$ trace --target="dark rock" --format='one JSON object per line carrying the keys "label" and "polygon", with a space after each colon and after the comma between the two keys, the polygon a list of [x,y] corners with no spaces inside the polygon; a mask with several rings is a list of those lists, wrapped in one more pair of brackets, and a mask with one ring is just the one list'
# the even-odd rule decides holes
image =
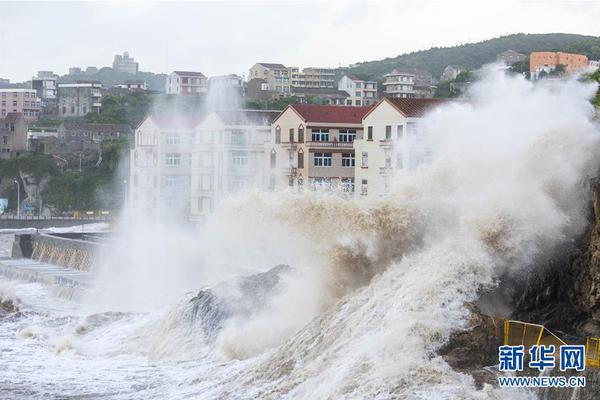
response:
{"label": "dark rock", "polygon": [[502,321],[482,314],[477,307],[471,304],[466,304],[466,308],[470,311],[471,314],[466,328],[453,331],[447,343],[438,352],[451,367],[462,372],[466,372],[472,375],[479,387],[485,382],[494,383],[497,375],[483,368],[497,364],[498,348],[501,344],[502,325]]}
{"label": "dark rock", "polygon": [[217,285],[212,288],[201,290],[195,297],[190,300],[190,307],[187,311],[187,320],[192,331],[199,323],[205,334],[208,341],[215,339],[227,320],[233,317],[248,318],[265,307],[270,297],[276,293],[283,274],[292,271],[288,265],[279,265],[266,272],[239,278]]}

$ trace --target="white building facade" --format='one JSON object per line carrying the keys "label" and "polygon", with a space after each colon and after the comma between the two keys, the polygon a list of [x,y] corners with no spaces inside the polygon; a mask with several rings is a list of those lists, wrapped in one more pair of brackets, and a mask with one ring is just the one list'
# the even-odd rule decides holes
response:
{"label": "white building facade", "polygon": [[187,219],[189,215],[190,189],[192,158],[192,152],[191,148],[194,140],[194,129],[199,121],[197,117],[177,116],[164,116],[150,115],[142,122],[135,131],[135,145],[131,152],[130,159],[129,204],[131,209],[157,219]]}
{"label": "white building facade", "polygon": [[348,93],[350,97],[346,101],[346,105],[363,106],[370,106],[377,102],[378,98],[377,93],[377,81],[368,81],[362,80],[352,75],[344,75],[338,83],[338,90],[344,91]]}
{"label": "white building facade", "polygon": [[165,86],[165,92],[168,94],[181,95],[198,96],[207,93],[208,89],[208,85],[206,76],[200,72],[186,71],[173,71],[167,78]]}
{"label": "white building facade", "polygon": [[364,137],[355,141],[354,146],[356,157],[355,180],[355,193],[363,196],[384,195],[390,192],[395,175],[413,170],[423,164],[429,162],[431,155],[430,145],[420,123],[425,113],[442,104],[446,101],[439,99],[418,99],[390,98],[386,97],[377,103],[363,119]]}
{"label": "white building facade", "polygon": [[190,199],[190,220],[195,221],[203,221],[223,201],[230,196],[243,191],[253,189],[263,189],[265,185],[264,169],[265,157],[265,142],[268,138],[272,120],[280,113],[277,111],[251,110],[212,111],[200,121],[195,129],[192,150],[192,169]]}

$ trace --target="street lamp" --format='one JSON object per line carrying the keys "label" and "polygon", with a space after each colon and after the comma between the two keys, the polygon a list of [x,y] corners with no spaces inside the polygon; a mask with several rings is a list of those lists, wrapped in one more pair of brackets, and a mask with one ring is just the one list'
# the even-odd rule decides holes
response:
{"label": "street lamp", "polygon": [[17,186],[17,216],[20,220],[20,185],[18,181],[19,180],[14,180],[14,182]]}

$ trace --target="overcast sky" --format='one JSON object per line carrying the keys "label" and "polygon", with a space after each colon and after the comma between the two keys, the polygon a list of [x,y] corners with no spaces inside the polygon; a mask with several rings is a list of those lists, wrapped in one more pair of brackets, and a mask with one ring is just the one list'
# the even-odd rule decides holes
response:
{"label": "overcast sky", "polygon": [[111,66],[114,55],[126,51],[138,61],[142,71],[169,72],[174,69],[200,71],[207,75],[232,73],[243,74],[256,62],[275,62],[297,66],[342,66],[361,61],[379,59],[434,46],[445,46],[483,40],[505,34],[522,32],[530,33],[564,32],[600,36],[600,2],[533,2],[485,1],[463,2],[447,0],[436,2],[222,2],[165,3],[157,2],[95,2],[91,3],[27,2],[0,2],[0,76],[15,82],[27,80],[39,70],[50,70],[63,75],[70,66]]}

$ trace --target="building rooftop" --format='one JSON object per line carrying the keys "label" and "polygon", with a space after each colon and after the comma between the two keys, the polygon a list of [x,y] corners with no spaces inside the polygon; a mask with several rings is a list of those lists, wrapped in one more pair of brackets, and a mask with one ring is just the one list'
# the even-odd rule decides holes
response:
{"label": "building rooftop", "polygon": [[4,119],[4,122],[7,123],[16,123],[21,118],[23,118],[23,114],[18,112],[9,112],[11,113],[7,113]]}
{"label": "building rooftop", "polygon": [[407,117],[422,117],[425,113],[438,106],[449,102],[447,99],[419,98],[403,98],[385,97],[380,102],[386,101]]}
{"label": "building rooftop", "polygon": [[295,104],[287,107],[292,109],[297,113],[307,122],[319,122],[338,123],[361,124],[363,118],[372,107],[340,106],[304,104]]}
{"label": "building rooftop", "polygon": [[217,110],[215,112],[223,122],[226,125],[266,125],[264,126],[270,125],[273,121],[280,113],[280,111],[274,110]]}
{"label": "building rooftop", "polygon": [[204,74],[200,72],[188,71],[174,71],[175,74],[183,76],[192,76],[205,77],[205,75]]}
{"label": "building rooftop", "polygon": [[267,68],[274,69],[288,69],[283,64],[273,63],[257,63]]}
{"label": "building rooftop", "polygon": [[161,129],[182,130],[193,130],[200,122],[203,116],[199,114],[185,115],[181,114],[169,113],[156,113],[148,116],[144,121],[148,118],[151,118]]}
{"label": "building rooftop", "polygon": [[333,88],[304,88],[294,88],[293,91],[294,94],[301,94],[328,95],[332,95],[344,97],[349,97],[349,94],[345,91],[338,90]]}
{"label": "building rooftop", "polygon": [[62,122],[64,123],[60,126],[67,131],[81,131],[97,133],[115,133],[113,132],[126,133],[131,132],[131,128],[126,124],[108,124],[96,123],[74,122]]}

